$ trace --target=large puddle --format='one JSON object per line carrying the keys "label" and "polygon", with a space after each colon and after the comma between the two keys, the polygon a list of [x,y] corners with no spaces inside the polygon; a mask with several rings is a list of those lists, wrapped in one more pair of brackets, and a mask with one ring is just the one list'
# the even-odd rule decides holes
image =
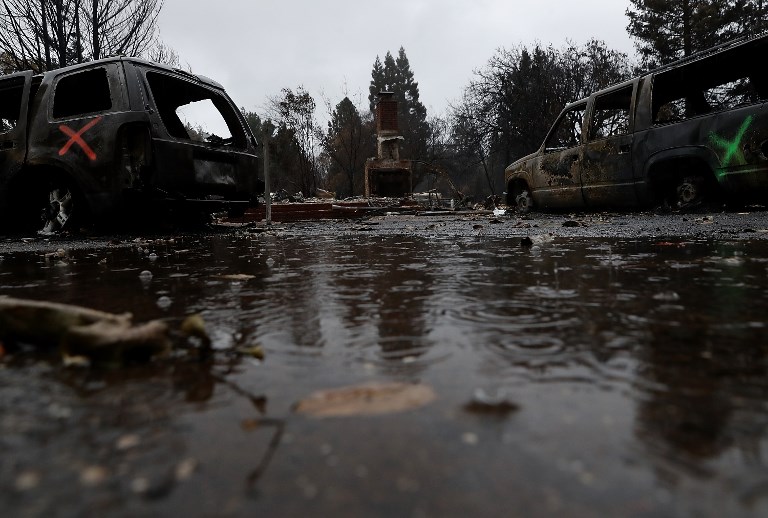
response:
{"label": "large puddle", "polygon": [[[518,239],[376,237],[298,237],[257,234],[160,242],[53,257],[25,254],[6,255],[0,263],[0,293],[12,296],[77,304],[115,312],[132,311],[139,321],[162,317],[175,327],[186,314],[202,314],[216,351],[210,361],[194,361],[185,356],[119,369],[68,369],[30,349],[6,359],[0,369],[0,506],[18,516],[148,515],[397,516],[765,516],[768,511],[768,318],[768,242],[594,241],[546,240],[524,248]],[[423,407],[396,414],[318,419],[294,413],[294,404],[314,391],[374,381],[416,383],[433,388],[438,399]],[[266,354],[263,362],[232,351],[258,345]]]}

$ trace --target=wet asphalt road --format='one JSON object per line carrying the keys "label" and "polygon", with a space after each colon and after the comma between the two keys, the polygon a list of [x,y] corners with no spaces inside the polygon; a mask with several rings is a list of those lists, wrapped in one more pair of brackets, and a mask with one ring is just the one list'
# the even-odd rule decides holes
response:
{"label": "wet asphalt road", "polygon": [[[212,340],[213,354],[203,359],[175,335],[175,355],[147,364],[88,369],[64,367],[57,352],[25,345],[0,357],[0,516],[376,516],[759,517],[768,512],[768,319],[768,211],[661,214],[645,213],[535,214],[523,218],[482,213],[381,215],[359,220],[220,226],[196,233],[138,233],[115,236],[14,236],[0,240],[0,294],[81,305],[117,313],[131,310],[139,322],[160,318],[175,330],[187,314],[201,314]],[[316,391],[371,382],[413,383],[433,389],[437,399],[410,412],[323,420],[296,414],[296,403]],[[256,346],[264,350],[264,361],[240,352]]]}
{"label": "wet asphalt road", "polygon": [[430,237],[441,236],[503,238],[513,237],[604,238],[659,238],[750,240],[768,239],[768,210],[757,209],[740,212],[728,211],[715,211],[684,213],[627,212],[569,213],[556,214],[534,213],[521,217],[513,214],[497,215],[487,211],[459,212],[425,212],[417,215],[393,213],[361,219],[306,221],[287,223],[276,222],[268,227],[263,223],[217,225],[191,234],[187,232],[158,234],[152,231],[143,231],[119,235],[98,235],[10,236],[0,239],[0,254],[16,252],[53,252],[61,248],[76,250],[99,249],[114,247],[129,247],[146,241],[184,236],[194,243],[194,236],[215,235],[242,232],[282,234],[294,236],[310,235],[352,235],[363,232],[380,235],[396,235]]}

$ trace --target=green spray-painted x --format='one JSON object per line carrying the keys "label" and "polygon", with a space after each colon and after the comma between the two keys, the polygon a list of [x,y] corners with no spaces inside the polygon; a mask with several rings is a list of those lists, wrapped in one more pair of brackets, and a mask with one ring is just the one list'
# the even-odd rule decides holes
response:
{"label": "green spray-painted x", "polygon": [[735,138],[731,141],[719,136],[713,132],[708,135],[712,144],[721,147],[725,152],[722,158],[722,166],[726,167],[730,166],[733,160],[738,166],[747,164],[741,148],[741,142],[746,132],[755,118],[750,115],[743,122]]}

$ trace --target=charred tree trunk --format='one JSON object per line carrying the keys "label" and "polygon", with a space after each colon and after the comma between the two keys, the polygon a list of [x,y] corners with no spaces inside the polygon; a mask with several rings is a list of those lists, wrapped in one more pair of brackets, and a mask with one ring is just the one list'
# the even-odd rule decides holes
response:
{"label": "charred tree trunk", "polygon": [[99,0],[92,0],[91,18],[92,30],[92,58],[95,60],[100,58],[101,49],[99,39],[100,31],[98,11]]}
{"label": "charred tree trunk", "polygon": [[82,35],[80,21],[80,4],[81,0],[75,0],[75,28],[76,46],[76,50],[77,62],[80,63],[84,62],[83,54],[82,39]]}
{"label": "charred tree trunk", "polygon": [[692,8],[690,0],[683,0],[683,56],[686,57],[693,53],[692,29],[691,25],[692,21]]}
{"label": "charred tree trunk", "polygon": [[47,1],[48,0],[40,0],[40,8],[42,31],[41,37],[43,44],[45,56],[45,66],[46,70],[50,70],[52,67],[52,60],[50,39],[48,35]]}
{"label": "charred tree trunk", "polygon": [[65,21],[64,0],[55,0],[56,16],[56,37],[58,64],[59,68],[67,65],[67,48],[65,34]]}

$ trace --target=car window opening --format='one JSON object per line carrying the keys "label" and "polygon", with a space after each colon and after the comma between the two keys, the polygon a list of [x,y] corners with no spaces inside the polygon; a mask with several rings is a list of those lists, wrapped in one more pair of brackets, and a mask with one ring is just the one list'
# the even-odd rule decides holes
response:
{"label": "car window opening", "polygon": [[0,82],[0,133],[6,133],[13,130],[17,126],[20,115],[23,97],[24,83],[24,77],[18,77]]}
{"label": "car window opening", "polygon": [[653,120],[655,124],[673,123],[709,113],[724,111],[768,100],[768,75],[761,64],[749,54],[725,53],[722,57],[716,56],[700,63],[694,63],[657,74],[654,79],[652,99]]}
{"label": "car window opening", "polygon": [[53,117],[57,119],[107,111],[112,108],[112,102],[107,71],[104,67],[86,71],[66,76],[58,81],[55,92],[53,106]]}
{"label": "car window opening", "polygon": [[630,129],[630,112],[633,88],[631,85],[599,97],[596,99],[590,134],[591,140],[611,137],[628,134]]}
{"label": "car window opening", "polygon": [[146,76],[160,117],[170,136],[177,139],[208,143],[213,146],[231,146],[242,148],[246,146],[245,135],[231,106],[224,97],[212,90],[185,80],[154,72],[148,72]]}
{"label": "car window opening", "polygon": [[581,137],[583,121],[586,108],[586,103],[575,107],[564,114],[558,122],[556,127],[545,145],[546,150],[560,150],[576,146],[581,143]]}

